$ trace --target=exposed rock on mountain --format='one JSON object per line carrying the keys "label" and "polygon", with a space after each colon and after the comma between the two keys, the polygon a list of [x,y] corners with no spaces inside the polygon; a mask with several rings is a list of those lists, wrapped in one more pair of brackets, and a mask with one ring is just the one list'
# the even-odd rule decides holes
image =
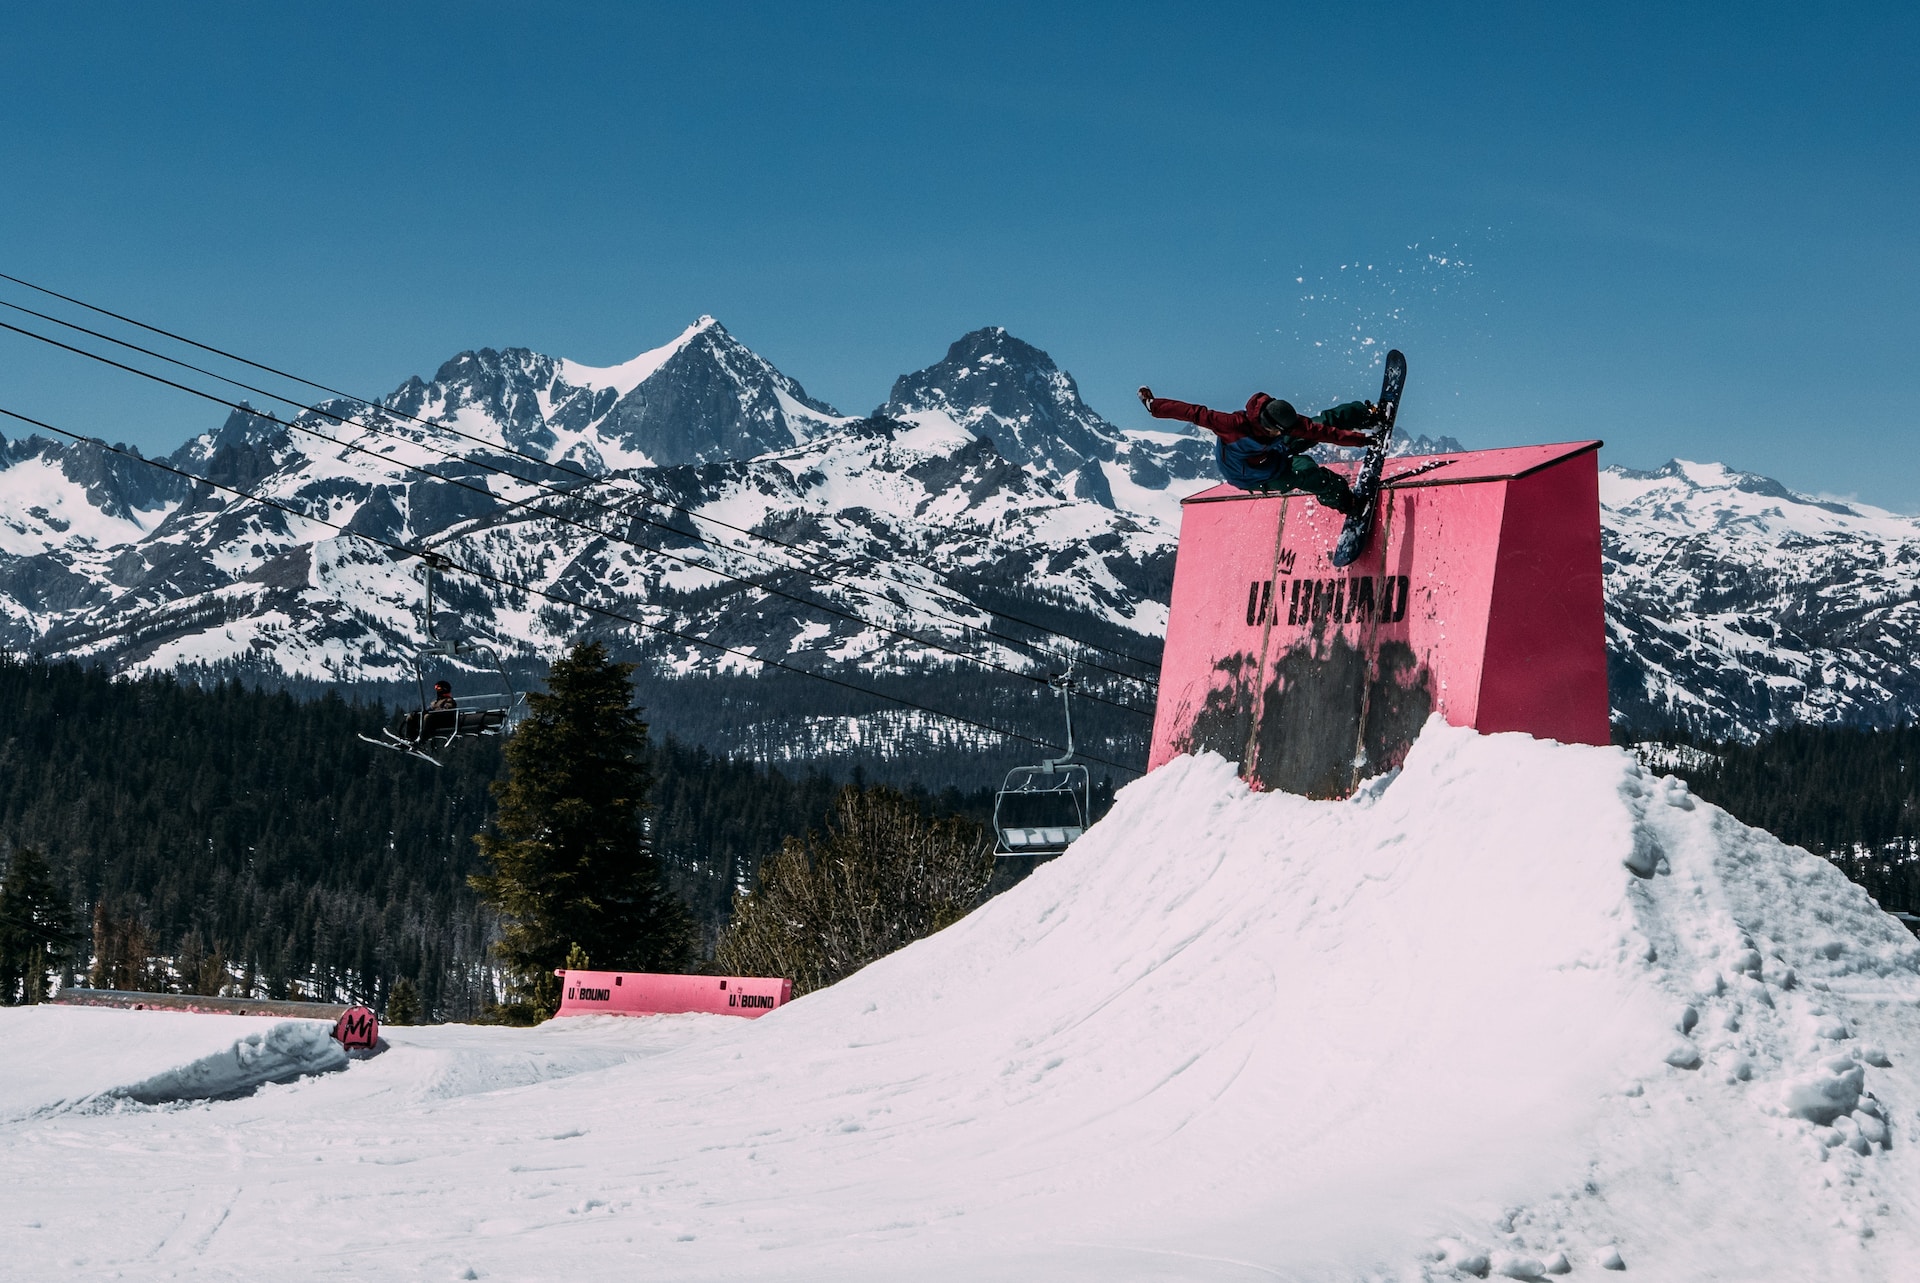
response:
{"label": "exposed rock on mountain", "polygon": [[1920,716],[1920,675],[1915,668],[1915,643],[1920,634],[1920,521],[1871,508],[1821,501],[1794,493],[1776,481],[1719,465],[1675,461],[1654,472],[1605,469],[1602,492],[1612,697],[1617,721],[1643,728],[1682,724],[1713,736],[1751,735],[1785,722],[1884,725]]}
{"label": "exposed rock on mountain", "polygon": [[491,434],[510,449],[597,472],[616,467],[668,466],[747,457],[800,443],[848,420],[743,345],[712,317],[703,317],[672,342],[614,367],[591,367],[517,348],[462,353],[443,365],[430,383],[411,379],[387,399],[386,405],[400,414]]}
{"label": "exposed rock on mountain", "polygon": [[1005,458],[1074,482],[1076,496],[1113,505],[1100,464],[1117,457],[1126,435],[1086,406],[1071,375],[1061,371],[1047,354],[995,326],[970,332],[951,345],[944,361],[901,377],[876,413],[914,423],[948,423],[991,441]]}
{"label": "exposed rock on mountain", "polygon": [[[342,683],[382,692],[410,679],[421,626],[417,565],[382,546],[434,547],[475,573],[443,576],[443,627],[493,640],[524,674],[583,630],[607,637],[654,675],[657,708],[682,710],[716,746],[780,758],[830,751],[893,753],[915,736],[978,755],[989,737],[817,685],[770,705],[757,659],[880,685],[911,700],[1049,729],[1056,712],[1011,674],[1057,668],[1067,650],[1021,620],[1150,658],[1164,629],[1180,497],[1211,483],[1212,438],[1198,432],[1120,428],[1095,413],[1046,354],[994,327],[964,336],[940,363],[902,378],[874,418],[846,419],[704,317],[672,342],[616,367],[593,368],[519,349],[462,353],[428,381],[410,380],[374,409],[341,400],[286,422],[243,409],[169,456],[173,465],[284,504],[296,517],[81,446],[30,439],[0,443],[0,645],[98,661],[120,671],[233,672],[304,687]],[[1653,474],[1607,469],[1602,494],[1615,721],[1642,730],[1682,724],[1713,734],[1751,735],[1790,720],[1880,723],[1920,715],[1913,661],[1920,523],[1884,512],[1806,499],[1769,480],[1710,465],[1675,463]],[[1091,731],[1120,754],[1145,735],[1138,713],[1093,705]],[[1151,688],[1094,668],[1096,695],[1150,709]],[[1398,454],[1459,448],[1417,436],[1397,442]],[[1140,672],[1112,655],[1081,651],[1082,659]]]}

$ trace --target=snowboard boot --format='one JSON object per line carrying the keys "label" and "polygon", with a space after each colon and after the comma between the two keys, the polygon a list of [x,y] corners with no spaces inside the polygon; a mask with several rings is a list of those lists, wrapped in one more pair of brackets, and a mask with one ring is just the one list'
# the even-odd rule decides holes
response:
{"label": "snowboard boot", "polygon": [[1383,413],[1372,402],[1354,401],[1334,406],[1314,416],[1314,421],[1331,428],[1359,432],[1376,431],[1383,421]]}
{"label": "snowboard boot", "polygon": [[1319,466],[1309,455],[1296,455],[1291,463],[1290,489],[1312,495],[1320,504],[1349,517],[1365,510],[1366,498],[1355,493],[1343,477],[1329,469]]}

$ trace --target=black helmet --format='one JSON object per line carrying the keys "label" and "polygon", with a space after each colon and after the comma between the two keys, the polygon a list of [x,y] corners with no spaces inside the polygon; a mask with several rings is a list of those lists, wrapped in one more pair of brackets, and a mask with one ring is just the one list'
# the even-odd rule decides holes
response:
{"label": "black helmet", "polygon": [[451,684],[446,680],[438,680],[434,685],[434,692],[438,695],[449,695],[451,692]]}
{"label": "black helmet", "polygon": [[1300,415],[1290,403],[1281,399],[1271,399],[1262,406],[1259,416],[1263,424],[1269,431],[1281,433],[1291,433],[1297,430],[1297,425]]}

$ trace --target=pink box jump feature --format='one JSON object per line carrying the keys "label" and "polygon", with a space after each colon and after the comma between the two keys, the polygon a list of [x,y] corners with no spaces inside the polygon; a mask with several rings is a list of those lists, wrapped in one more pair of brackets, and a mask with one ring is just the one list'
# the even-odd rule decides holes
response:
{"label": "pink box jump feature", "polygon": [[1342,518],[1305,495],[1257,496],[1222,484],[1185,499],[1148,769],[1182,753],[1210,749],[1238,762],[1253,785],[1321,797],[1345,796],[1362,779],[1397,765],[1430,714],[1486,732],[1517,731],[1564,742],[1605,744],[1609,735],[1596,441],[1389,459],[1376,530],[1358,560],[1342,570],[1328,561]]}

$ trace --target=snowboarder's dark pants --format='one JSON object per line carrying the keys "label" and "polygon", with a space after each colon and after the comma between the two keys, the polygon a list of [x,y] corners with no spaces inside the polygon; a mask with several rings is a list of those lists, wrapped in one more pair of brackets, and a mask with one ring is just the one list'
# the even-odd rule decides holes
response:
{"label": "snowboarder's dark pants", "polygon": [[1285,466],[1269,481],[1256,489],[1268,493],[1303,492],[1311,495],[1323,505],[1344,514],[1354,512],[1360,504],[1343,477],[1317,464],[1309,455],[1297,454],[1289,457]]}

